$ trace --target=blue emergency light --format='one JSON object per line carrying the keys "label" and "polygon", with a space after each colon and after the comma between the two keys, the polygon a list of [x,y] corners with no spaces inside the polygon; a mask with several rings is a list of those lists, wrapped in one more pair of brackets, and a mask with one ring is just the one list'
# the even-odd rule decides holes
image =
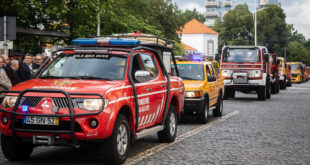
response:
{"label": "blue emergency light", "polygon": [[72,44],[78,45],[101,46],[106,45],[104,46],[112,45],[116,46],[131,45],[138,45],[140,44],[140,40],[134,39],[92,39],[78,38],[80,39],[76,39],[72,40]]}
{"label": "blue emergency light", "polygon": [[202,56],[199,54],[192,54],[191,56],[191,60],[194,61],[202,61]]}
{"label": "blue emergency light", "polygon": [[25,112],[26,112],[30,109],[29,108],[27,105],[23,105],[22,107],[22,111]]}

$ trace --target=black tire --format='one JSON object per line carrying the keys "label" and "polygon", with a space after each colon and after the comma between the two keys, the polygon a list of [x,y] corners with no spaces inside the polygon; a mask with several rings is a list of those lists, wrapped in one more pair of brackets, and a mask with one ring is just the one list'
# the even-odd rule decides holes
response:
{"label": "black tire", "polygon": [[276,82],[276,93],[279,93],[280,91],[280,86],[279,79],[277,79]]}
{"label": "black tire", "polygon": [[5,157],[11,161],[16,161],[25,160],[29,158],[34,148],[32,143],[28,143],[22,142],[17,141],[10,137],[2,134],[1,137],[1,145],[2,151]]}
{"label": "black tire", "polygon": [[276,94],[276,81],[275,83],[271,83],[271,92],[272,94]]}
{"label": "black tire", "polygon": [[267,83],[266,92],[266,98],[269,99],[271,98],[271,83]]}
{"label": "black tire", "polygon": [[222,116],[223,108],[223,101],[222,96],[220,93],[219,95],[216,107],[217,108],[213,109],[213,116],[216,117],[221,117]]}
{"label": "black tire", "polygon": [[129,127],[128,120],[123,114],[119,114],[116,120],[113,131],[109,139],[108,139],[102,144],[101,149],[103,150],[102,154],[105,162],[107,162],[110,164],[121,164],[127,159],[128,153],[130,146],[130,132]]}
{"label": "black tire", "polygon": [[262,88],[258,90],[260,91],[257,91],[258,96],[258,100],[263,100],[261,101],[266,100],[266,95],[267,91],[266,87],[267,88],[265,85],[264,87],[260,87]]}
{"label": "black tire", "polygon": [[229,98],[229,89],[226,88],[224,94],[224,98],[223,96],[224,100],[230,99]]}
{"label": "black tire", "polygon": [[283,89],[286,89],[287,85],[286,83],[286,79],[285,77],[283,85]]}
{"label": "black tire", "polygon": [[209,116],[209,104],[207,99],[205,99],[203,103],[203,105],[201,109],[197,115],[197,117],[196,118],[198,123],[203,124],[207,123]]}
{"label": "black tire", "polygon": [[176,137],[177,131],[177,119],[176,110],[174,106],[174,105],[171,104],[169,109],[167,117],[165,122],[165,126],[164,130],[158,132],[158,140],[161,142],[167,142],[169,143],[174,141]]}

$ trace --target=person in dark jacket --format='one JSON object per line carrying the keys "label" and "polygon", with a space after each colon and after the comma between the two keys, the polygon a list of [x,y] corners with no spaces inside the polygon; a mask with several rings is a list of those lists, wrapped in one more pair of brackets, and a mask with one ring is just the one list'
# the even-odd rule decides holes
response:
{"label": "person in dark jacket", "polygon": [[17,73],[20,78],[22,82],[27,80],[31,79],[31,72],[28,66],[26,66],[28,65],[22,62],[19,62],[19,67],[17,71]]}
{"label": "person in dark jacket", "polygon": [[14,86],[19,83],[22,82],[20,78],[17,73],[18,67],[19,69],[19,64],[18,60],[11,60],[11,61],[7,66],[5,70],[7,75],[11,82],[12,86]]}

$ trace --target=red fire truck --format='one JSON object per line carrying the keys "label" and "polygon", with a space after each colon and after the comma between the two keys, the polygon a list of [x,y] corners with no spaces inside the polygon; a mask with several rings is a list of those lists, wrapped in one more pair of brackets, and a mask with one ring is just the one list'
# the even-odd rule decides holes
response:
{"label": "red fire truck", "polygon": [[230,97],[234,97],[236,91],[247,93],[252,91],[256,91],[258,95],[258,100],[264,100],[271,97],[271,65],[269,61],[272,59],[268,52],[267,48],[262,46],[225,46],[222,50],[221,60],[220,61],[221,65],[222,75],[224,79],[225,87],[225,91],[224,98],[227,99]]}
{"label": "red fire truck", "polygon": [[[144,41],[137,39],[129,39],[124,36],[119,36],[115,38],[110,39],[102,38],[80,39],[73,40],[74,45],[59,49],[57,57],[42,68],[34,79],[22,83],[15,86],[9,91],[1,92],[6,94],[0,109],[0,117],[1,145],[4,156],[10,160],[20,160],[27,159],[31,154],[34,147],[42,145],[66,145],[77,146],[85,142],[98,142],[102,150],[98,151],[107,162],[115,164],[123,163],[126,159],[132,141],[157,132],[159,140],[163,142],[171,142],[175,140],[180,112],[184,104],[184,85],[180,77],[170,76],[171,58],[175,66],[176,72],[178,74],[170,41],[163,39],[146,36],[138,36]],[[157,43],[160,41],[165,44]]]}

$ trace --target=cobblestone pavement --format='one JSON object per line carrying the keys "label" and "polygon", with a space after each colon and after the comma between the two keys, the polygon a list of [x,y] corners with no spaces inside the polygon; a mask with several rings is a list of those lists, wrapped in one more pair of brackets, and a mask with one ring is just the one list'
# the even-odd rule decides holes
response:
{"label": "cobblestone pavement", "polygon": [[[281,90],[279,94],[272,95],[272,98],[265,101],[258,101],[256,93],[248,94],[236,93],[236,99],[224,100],[224,116],[237,111],[239,113],[218,123],[221,118],[212,118],[207,124],[215,124],[195,134],[170,145],[158,143],[156,136],[149,136],[136,142],[132,147],[129,155],[129,159],[135,159],[137,155],[141,155],[145,158],[135,163],[140,165],[163,164],[241,164],[310,164],[310,82],[300,84],[293,84],[293,86],[285,90]],[[37,147],[29,160],[21,162],[10,162],[5,159],[0,151],[0,164],[87,164],[103,164],[97,154],[97,147],[76,149],[64,147]],[[186,118],[178,128],[178,138],[191,131],[203,127],[203,125],[193,124],[193,118]],[[145,150],[155,148],[152,152],[146,153]],[[158,148],[162,147],[161,151],[155,149]]]}

